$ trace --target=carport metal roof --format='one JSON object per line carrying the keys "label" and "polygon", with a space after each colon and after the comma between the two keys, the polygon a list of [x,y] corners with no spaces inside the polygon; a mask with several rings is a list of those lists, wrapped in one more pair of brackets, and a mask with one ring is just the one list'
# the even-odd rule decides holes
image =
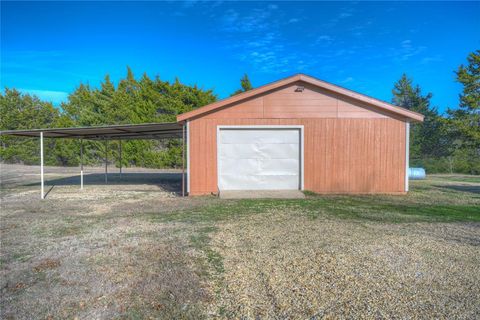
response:
{"label": "carport metal roof", "polygon": [[43,133],[43,137],[48,138],[86,139],[97,140],[110,139],[114,140],[139,139],[179,138],[182,138],[183,125],[179,123],[148,123],[145,124],[111,125],[106,126],[84,127],[54,128],[41,129],[21,130],[0,131],[0,135],[7,135],[29,137],[40,137],[40,133]]}

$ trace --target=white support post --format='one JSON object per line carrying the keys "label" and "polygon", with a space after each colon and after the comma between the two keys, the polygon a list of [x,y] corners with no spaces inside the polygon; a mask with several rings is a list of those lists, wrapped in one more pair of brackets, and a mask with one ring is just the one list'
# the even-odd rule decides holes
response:
{"label": "white support post", "polygon": [[43,132],[40,132],[40,158],[41,176],[41,199],[44,199],[45,195],[44,194],[44,161],[43,142]]}
{"label": "white support post", "polygon": [[79,189],[83,190],[83,139],[81,139],[80,142],[80,176],[81,188]]}
{"label": "white support post", "polygon": [[108,141],[109,140],[105,139],[105,184],[109,183],[108,182]]}
{"label": "white support post", "polygon": [[405,133],[406,131],[405,142],[405,192],[409,192],[409,159],[410,131],[410,123],[406,121]]}
{"label": "white support post", "polygon": [[122,177],[122,140],[119,140],[119,154],[120,162],[119,166],[120,180]]}

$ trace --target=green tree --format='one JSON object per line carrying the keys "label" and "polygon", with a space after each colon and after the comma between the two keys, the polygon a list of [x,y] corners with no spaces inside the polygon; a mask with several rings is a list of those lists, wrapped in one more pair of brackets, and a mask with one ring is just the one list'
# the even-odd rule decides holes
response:
{"label": "green tree", "polygon": [[[111,125],[133,123],[133,124],[163,122],[175,122],[177,115],[214,102],[216,97],[212,90],[204,90],[196,85],[190,86],[183,84],[176,78],[174,82],[162,81],[158,76],[153,79],[146,74],[137,80],[131,68],[127,67],[127,75],[115,85],[107,74],[98,89],[81,83],[69,96],[67,102],[61,104],[61,108],[54,108],[52,104],[43,102],[35,96],[23,95],[16,90],[6,89],[0,97],[0,130],[7,130],[83,126]],[[124,165],[151,167],[179,167],[181,163],[181,142],[177,140],[133,140],[124,142],[122,156]],[[39,156],[39,145],[36,139],[1,136],[0,140],[3,146],[0,150],[2,159],[8,162],[23,162],[29,164],[38,164]],[[53,165],[76,165],[79,161],[79,141],[64,139],[45,139],[45,163]],[[84,161],[89,164],[97,164],[103,161],[105,153],[104,143],[100,141],[84,141]],[[109,141],[108,157],[110,162],[115,162],[118,166],[118,141]]]}
{"label": "green tree", "polygon": [[412,123],[410,134],[410,154],[413,164],[418,160],[435,157],[447,156],[448,152],[447,146],[449,142],[444,123],[436,108],[430,105],[430,101],[432,97],[432,93],[423,94],[419,85],[414,85],[412,80],[404,73],[398,82],[396,82],[392,91],[393,96],[392,101],[395,105],[423,114],[425,117],[423,123]]}
{"label": "green tree", "polygon": [[253,87],[247,74],[243,74],[245,75],[240,79],[241,89],[239,89],[232,94],[231,96],[233,96],[250,90],[254,88]]}
{"label": "green tree", "polygon": [[449,110],[448,112],[458,131],[462,135],[463,144],[477,150],[480,148],[480,50],[470,53],[468,57],[467,56],[468,66],[461,65],[456,72],[457,80],[463,87],[462,93],[460,95],[460,100],[459,109],[455,110]]}
{"label": "green tree", "polygon": [[449,109],[447,112],[449,116],[448,120],[451,134],[454,139],[454,151],[456,158],[462,159],[462,171],[474,174],[480,174],[480,50],[470,53],[467,59],[468,65],[461,65],[456,72],[456,80],[463,85],[463,90],[459,97],[460,102],[458,109]]}
{"label": "green tree", "polygon": [[[23,94],[14,89],[5,88],[4,92],[0,96],[0,130],[16,130],[54,127],[59,119],[60,113],[51,103],[43,102],[37,97],[27,94]],[[14,163],[17,162],[28,164],[38,164],[40,156],[39,153],[39,143],[35,139],[6,136],[2,135],[0,138],[1,145],[0,154],[2,161]],[[46,141],[44,146],[45,148],[45,164],[56,164],[55,145],[54,141]]]}
{"label": "green tree", "polygon": [[[153,79],[144,73],[140,79],[136,79],[132,70],[128,66],[126,78],[120,79],[116,87],[107,75],[98,90],[85,85],[80,85],[69,97],[69,101],[62,106],[69,118],[73,119],[77,125],[84,126],[133,123],[175,122],[177,115],[205,105],[215,101],[216,97],[211,90],[204,90],[195,86],[189,86],[182,84],[178,78],[172,83],[161,80],[158,76]],[[133,140],[123,142],[123,161],[125,165],[131,165],[149,167],[179,167],[181,163],[181,146],[180,141]],[[104,156],[104,143],[92,142],[85,143],[87,162],[101,162]],[[109,159],[118,159],[118,141],[111,141],[109,145]]]}

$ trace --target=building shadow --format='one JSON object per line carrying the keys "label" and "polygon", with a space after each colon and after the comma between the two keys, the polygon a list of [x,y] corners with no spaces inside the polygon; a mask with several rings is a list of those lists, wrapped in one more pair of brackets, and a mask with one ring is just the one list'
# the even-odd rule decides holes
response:
{"label": "building shadow", "polygon": [[[166,191],[181,194],[182,190],[182,173],[122,173],[122,176],[118,173],[109,173],[107,183],[105,181],[105,175],[102,173],[90,173],[83,176],[84,186],[119,185],[152,185],[156,186],[160,189]],[[45,180],[45,186],[80,186],[80,175],[73,176]],[[24,186],[40,186],[39,182],[24,184]]]}
{"label": "building shadow", "polygon": [[480,196],[480,186],[472,185],[435,185],[435,187],[443,189],[453,190],[462,192],[466,192],[470,193],[479,194]]}

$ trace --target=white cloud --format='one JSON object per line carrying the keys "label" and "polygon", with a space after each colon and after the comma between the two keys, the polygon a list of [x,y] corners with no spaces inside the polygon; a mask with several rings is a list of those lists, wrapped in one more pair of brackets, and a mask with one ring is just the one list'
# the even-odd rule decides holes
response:
{"label": "white cloud", "polygon": [[257,9],[252,10],[248,15],[241,16],[238,12],[230,8],[226,13],[223,18],[223,30],[230,32],[242,32],[247,33],[256,31],[267,30],[269,27],[269,19],[271,15],[269,11]]}
{"label": "white cloud", "polygon": [[355,16],[354,15],[354,11],[356,11],[351,7],[346,7],[348,8],[343,8],[341,9],[342,11],[334,16],[333,17],[333,18],[328,21],[324,23],[323,22],[323,27],[326,28],[331,28],[335,27],[339,24],[340,20]]}
{"label": "white cloud", "polygon": [[225,46],[234,52],[235,57],[243,62],[251,65],[257,70],[267,73],[290,73],[297,72],[308,69],[317,64],[318,60],[317,56],[308,53],[298,48],[299,44],[295,41],[286,41],[283,28],[285,25],[300,22],[300,18],[295,18],[285,19],[284,12],[275,12],[279,7],[275,4],[260,4],[260,6],[246,12],[229,9],[225,13],[223,19],[223,25],[221,30],[226,33],[233,40]]}
{"label": "white cloud", "polygon": [[354,78],[352,77],[348,77],[346,78],[341,81],[340,82],[340,83],[345,84],[349,83],[354,81]]}
{"label": "white cloud", "polygon": [[68,92],[58,91],[43,90],[33,89],[22,89],[22,88],[17,90],[25,94],[35,95],[39,98],[44,101],[52,102],[53,104],[57,106],[61,104],[61,102],[63,102],[67,101],[68,96]]}
{"label": "white cloud", "polygon": [[434,55],[436,56],[426,57],[421,60],[421,64],[427,64],[433,62],[442,62],[443,60],[443,58],[439,55]]}
{"label": "white cloud", "polygon": [[415,46],[410,39],[407,39],[402,41],[400,45],[400,49],[395,54],[399,60],[404,61],[408,60],[412,57],[417,55],[425,51],[428,48],[425,46]]}
{"label": "white cloud", "polygon": [[334,39],[330,36],[325,34],[321,35],[320,35],[310,44],[317,47],[317,45],[322,47],[325,48],[331,45],[332,44]]}
{"label": "white cloud", "polygon": [[352,16],[353,14],[349,12],[342,12],[339,16],[340,20],[341,19],[347,18]]}
{"label": "white cloud", "polygon": [[321,41],[331,41],[333,40],[331,36],[327,35],[320,35],[317,39]]}

